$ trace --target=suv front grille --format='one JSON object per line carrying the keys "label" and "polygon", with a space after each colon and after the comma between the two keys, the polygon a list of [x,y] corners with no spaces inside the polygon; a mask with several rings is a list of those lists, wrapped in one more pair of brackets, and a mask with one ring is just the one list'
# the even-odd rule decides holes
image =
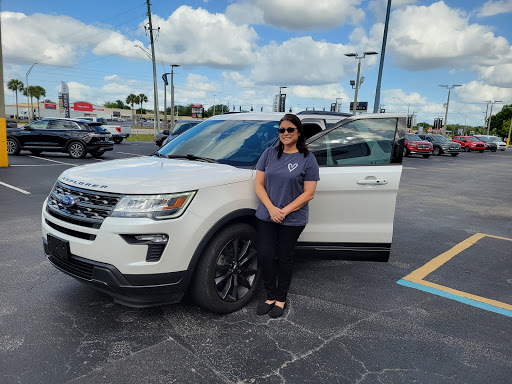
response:
{"label": "suv front grille", "polygon": [[74,276],[76,276],[87,280],[91,280],[92,278],[94,266],[88,263],[79,260],[74,258],[70,258],[69,260],[64,260],[53,256],[49,256],[50,261],[56,266]]}
{"label": "suv front grille", "polygon": [[[119,194],[91,191],[69,186],[58,181],[49,195],[47,206],[47,212],[51,215],[59,219],[74,224],[94,228],[99,228],[106,217],[108,217],[121,198]],[[65,206],[60,198],[65,196],[71,197],[75,202],[70,206]]]}

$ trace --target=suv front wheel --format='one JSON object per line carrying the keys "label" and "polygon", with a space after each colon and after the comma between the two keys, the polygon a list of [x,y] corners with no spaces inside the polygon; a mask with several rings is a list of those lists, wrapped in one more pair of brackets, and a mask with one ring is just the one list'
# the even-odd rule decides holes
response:
{"label": "suv front wheel", "polygon": [[251,300],[257,288],[260,278],[260,272],[258,271],[256,242],[257,236],[255,229],[247,223],[236,223],[221,230],[206,247],[197,265],[191,289],[192,296],[198,305],[210,311],[218,313],[230,313],[241,309]]}
{"label": "suv front wheel", "polygon": [[7,154],[10,155],[18,155],[20,152],[20,147],[18,143],[15,139],[9,138],[8,138],[6,142],[7,146]]}
{"label": "suv front wheel", "polygon": [[73,141],[75,142],[70,143],[68,147],[68,153],[72,158],[76,159],[80,159],[85,157],[87,153],[85,145],[77,141]]}

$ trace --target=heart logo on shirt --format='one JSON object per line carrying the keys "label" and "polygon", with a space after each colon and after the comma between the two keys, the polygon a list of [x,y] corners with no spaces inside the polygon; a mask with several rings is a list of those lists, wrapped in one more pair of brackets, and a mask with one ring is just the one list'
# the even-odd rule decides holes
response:
{"label": "heart logo on shirt", "polygon": [[297,163],[293,164],[289,163],[288,166],[289,171],[291,172],[298,167],[298,164]]}

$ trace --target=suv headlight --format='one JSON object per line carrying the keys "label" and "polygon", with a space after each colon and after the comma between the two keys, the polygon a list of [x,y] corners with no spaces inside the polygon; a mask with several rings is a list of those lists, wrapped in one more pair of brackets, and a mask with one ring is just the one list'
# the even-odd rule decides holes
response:
{"label": "suv headlight", "polygon": [[173,194],[151,195],[135,195],[122,197],[115,207],[111,214],[111,217],[120,217],[133,218],[146,217],[156,220],[177,218],[183,214],[195,195],[197,191],[187,192]]}

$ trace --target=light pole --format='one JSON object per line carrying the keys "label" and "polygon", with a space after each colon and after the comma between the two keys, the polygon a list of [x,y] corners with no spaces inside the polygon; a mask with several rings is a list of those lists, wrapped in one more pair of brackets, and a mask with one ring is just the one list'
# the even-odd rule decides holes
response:
{"label": "light pole", "polygon": [[164,82],[164,129],[167,129],[167,115],[166,98],[166,87],[168,84],[167,75],[171,73],[164,73],[162,76],[162,78]]}
{"label": "light pole", "polygon": [[501,103],[502,101],[495,100],[494,102],[490,102],[491,106],[490,112],[489,115],[488,123],[487,128],[487,135],[489,135],[490,127],[492,116],[492,112],[494,103]]}
{"label": "light pole", "polygon": [[282,87],[279,87],[279,91],[278,108],[278,112],[283,112],[284,112],[285,108],[285,105],[283,105],[283,110],[281,111],[281,96],[282,94],[281,89],[285,89],[288,87],[284,86],[280,86]]}
{"label": "light pole", "polygon": [[171,64],[171,128],[171,133],[174,128],[174,119],[175,121],[174,113],[174,94],[173,75],[173,71],[175,67],[179,67],[181,65],[175,64]]}
{"label": "light pole", "polygon": [[374,108],[373,113],[378,113],[380,109],[380,98],[381,82],[384,62],[386,47],[387,38],[389,22],[391,6],[392,0],[388,0],[387,5],[383,38],[381,49],[381,53],[376,91],[375,95]]}
{"label": "light pole", "polygon": [[445,110],[445,114],[443,126],[442,131],[443,129],[443,135],[446,136],[447,118],[448,110],[449,108],[450,92],[454,87],[459,87],[462,85],[451,85],[453,86],[445,85],[439,85],[440,87],[444,87],[448,89],[448,94],[446,106]]}
{"label": "light pole", "polygon": [[406,105],[407,105],[407,116],[409,116],[409,110],[410,104],[397,97],[393,97],[396,99],[397,99]]}
{"label": "light pole", "polygon": [[33,67],[37,64],[37,62],[33,64],[27,72],[26,75],[26,80],[27,104],[29,124],[31,121],[31,120],[30,116],[32,112],[32,106],[30,102],[29,85],[28,81],[28,77]]}
{"label": "light pole", "polygon": [[344,55],[348,57],[353,57],[358,60],[357,77],[355,85],[355,92],[353,108],[353,113],[355,116],[357,109],[357,102],[358,90],[360,87],[362,82],[362,80],[360,84],[360,75],[361,59],[365,58],[365,56],[370,55],[374,55],[378,53],[374,51],[368,51],[363,53],[363,56],[358,56],[358,54],[356,53],[348,53]]}
{"label": "light pole", "polygon": [[[343,100],[342,98],[336,98],[335,108],[335,112],[339,112],[338,107],[338,100],[344,101]],[[340,107],[339,109],[341,109],[341,104],[342,106],[341,102],[339,103]]]}

